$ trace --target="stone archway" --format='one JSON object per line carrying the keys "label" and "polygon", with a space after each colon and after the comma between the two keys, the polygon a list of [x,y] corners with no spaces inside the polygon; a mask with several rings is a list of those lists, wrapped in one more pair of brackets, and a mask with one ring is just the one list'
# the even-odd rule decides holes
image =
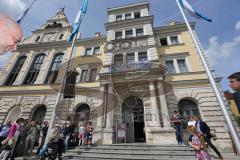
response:
{"label": "stone archway", "polygon": [[41,105],[39,106],[34,110],[32,111],[31,116],[29,120],[32,121],[39,121],[43,122],[44,121],[47,110],[47,107],[45,105]]}
{"label": "stone archway", "polygon": [[139,98],[135,96],[131,96],[127,98],[126,98],[123,103],[122,106],[122,119],[123,123],[125,123],[127,128],[126,133],[126,139],[127,143],[141,142],[145,142],[146,140],[145,135],[145,131],[144,114],[144,110],[143,101]]}
{"label": "stone archway", "polygon": [[187,130],[187,126],[188,126],[187,124],[190,119],[192,115],[199,115],[201,117],[200,111],[197,103],[193,100],[188,98],[183,98],[185,99],[181,99],[178,103],[178,109],[179,113],[183,116],[184,120],[184,122],[182,124],[183,132],[183,136],[186,144],[188,142],[188,138],[189,134]]}
{"label": "stone archway", "polygon": [[9,112],[5,121],[5,122],[9,120],[12,120],[10,121],[15,122],[19,117],[20,119],[21,112],[22,110],[20,106],[14,106]]}
{"label": "stone archway", "polygon": [[90,117],[90,107],[89,105],[84,103],[85,104],[80,104],[76,106],[74,117],[74,124],[77,126],[79,126],[79,123],[85,123],[89,121]]}

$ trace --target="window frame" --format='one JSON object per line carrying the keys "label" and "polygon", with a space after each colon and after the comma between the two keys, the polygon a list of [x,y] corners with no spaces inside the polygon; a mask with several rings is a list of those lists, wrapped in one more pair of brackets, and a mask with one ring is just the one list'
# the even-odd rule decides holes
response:
{"label": "window frame", "polygon": [[[97,68],[94,68],[90,69],[90,71],[89,82],[95,82],[98,74],[98,69]],[[96,75],[95,73],[94,77],[92,77],[93,75],[92,76],[93,71],[96,71]],[[94,79],[93,80],[93,78],[94,78]]]}
{"label": "window frame", "polygon": [[[88,73],[88,69],[83,69],[81,70],[80,81],[78,82],[87,82]],[[84,72],[85,74],[86,75],[83,74]]]}
{"label": "window frame", "polygon": [[[130,30],[126,30],[125,33],[125,38],[129,38],[133,37],[133,29],[128,29]],[[127,36],[127,32],[131,32],[131,36],[129,33]]]}
{"label": "window frame", "polygon": [[17,77],[19,74],[23,66],[25,61],[26,61],[27,57],[28,56],[23,55],[25,56],[22,56],[18,57],[18,58],[10,72],[10,73],[7,77],[6,81],[5,81],[4,85],[13,85],[17,78]]}
{"label": "window frame", "polygon": [[[97,47],[94,47],[93,51],[93,55],[99,55],[100,53],[100,48],[102,47],[98,46],[95,46]],[[96,49],[98,49],[98,52],[96,54]]]}
{"label": "window frame", "polygon": [[[140,63],[148,61],[148,55],[146,51],[142,52],[138,52],[138,60]],[[145,60],[146,58],[146,60],[141,61],[143,60],[139,60],[142,59],[141,54],[143,55],[144,53],[146,56]]]}
{"label": "window frame", "polygon": [[[116,31],[115,34],[115,39],[118,40],[123,38],[123,31]],[[118,34],[119,34],[119,35],[118,36]],[[121,36],[120,37],[120,35],[121,35]]]}
{"label": "window frame", "polygon": [[[56,81],[59,73],[60,67],[63,61],[64,55],[64,53],[59,53],[55,54],[53,58],[49,69],[45,80],[44,83],[45,84],[54,84]],[[50,78],[52,74],[53,76],[51,80],[51,81],[50,83]],[[55,79],[53,83],[53,77],[55,77],[56,76],[56,79]],[[57,76],[55,75],[57,74]]]}
{"label": "window frame", "polygon": [[[90,47],[88,48],[86,48],[85,51],[84,56],[91,56],[92,54],[92,48]],[[88,53],[89,50],[89,55]]]}
{"label": "window frame", "polygon": [[[142,28],[136,28],[136,37],[139,37],[144,36],[144,29]],[[140,29],[142,32],[139,32]],[[140,35],[140,33],[141,33],[141,34]]]}
{"label": "window frame", "polygon": [[[24,81],[23,84],[27,85],[31,85],[35,83],[41,70],[42,66],[44,62],[45,56],[47,56],[43,53],[41,54],[39,54],[35,56],[30,68],[29,69],[26,76]],[[31,79],[31,83],[30,81]]]}
{"label": "window frame", "polygon": [[[120,15],[116,15],[116,21],[122,21],[123,19],[122,13],[121,15],[119,14]],[[120,17],[122,18],[119,18]]]}

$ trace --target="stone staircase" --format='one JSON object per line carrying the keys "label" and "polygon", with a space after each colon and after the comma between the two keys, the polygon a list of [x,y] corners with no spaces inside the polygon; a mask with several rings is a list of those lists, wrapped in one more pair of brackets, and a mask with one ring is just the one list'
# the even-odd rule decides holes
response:
{"label": "stone staircase", "polygon": [[[103,145],[92,147],[86,147],[78,148],[70,150],[64,155],[64,159],[80,160],[135,160],[194,160],[196,159],[194,153],[194,152],[189,146],[183,145],[185,146],[171,145],[153,145],[141,144],[137,143],[139,144],[121,144]],[[223,153],[225,160],[237,160],[238,158],[233,155],[233,153]],[[217,160],[218,158],[212,154],[212,160]]]}

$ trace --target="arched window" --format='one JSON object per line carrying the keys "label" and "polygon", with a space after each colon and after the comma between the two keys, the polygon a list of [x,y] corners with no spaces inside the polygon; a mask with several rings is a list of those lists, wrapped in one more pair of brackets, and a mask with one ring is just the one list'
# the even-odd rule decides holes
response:
{"label": "arched window", "polygon": [[58,75],[60,66],[62,63],[64,54],[63,53],[59,53],[55,55],[53,59],[52,63],[47,75],[46,79],[44,83],[47,84],[51,84],[55,83],[56,80]]}
{"label": "arched window", "polygon": [[39,74],[41,67],[42,66],[45,55],[46,54],[42,54],[38,55],[35,57],[30,69],[28,72],[28,73],[24,82],[24,84],[34,84]]}
{"label": "arched window", "polygon": [[10,73],[5,83],[5,85],[12,85],[15,81],[25,61],[27,57],[26,56],[23,56],[19,57]]}
{"label": "arched window", "polygon": [[15,122],[19,117],[20,119],[21,110],[20,106],[14,106],[14,108],[12,108],[9,112],[5,122],[9,120],[12,120],[10,121]]}
{"label": "arched window", "polygon": [[46,106],[42,105],[40,106],[33,112],[32,116],[31,121],[39,121],[43,122],[44,121],[47,109]]}
{"label": "arched window", "polygon": [[179,113],[182,115],[185,120],[183,124],[183,128],[187,128],[187,122],[190,120],[191,116],[196,115],[200,115],[199,109],[197,104],[192,100],[188,99],[181,99],[183,100],[179,101],[178,106]]}

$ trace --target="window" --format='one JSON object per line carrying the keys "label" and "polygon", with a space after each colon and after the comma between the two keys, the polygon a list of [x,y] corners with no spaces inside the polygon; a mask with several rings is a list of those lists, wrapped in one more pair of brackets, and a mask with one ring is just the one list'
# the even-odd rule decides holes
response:
{"label": "window", "polygon": [[85,51],[85,56],[88,56],[92,54],[92,48],[87,48]]}
{"label": "window", "polygon": [[121,54],[117,55],[115,55],[114,58],[114,63],[115,65],[119,65],[123,64],[123,55]]}
{"label": "window", "polygon": [[15,81],[25,61],[27,57],[25,56],[23,56],[19,58],[18,59],[15,64],[7,79],[5,83],[5,85],[12,85]]}
{"label": "window", "polygon": [[61,34],[59,37],[59,40],[63,40],[62,39],[64,35],[65,34]]}
{"label": "window", "polygon": [[167,73],[176,73],[176,71],[174,65],[174,61],[172,60],[168,60],[164,63],[166,63]]}
{"label": "window", "polygon": [[177,61],[179,69],[181,73],[188,72],[188,69],[186,64],[185,59],[178,59]]}
{"label": "window", "polygon": [[160,38],[160,42],[161,46],[167,46],[168,45],[167,38]]}
{"label": "window", "polygon": [[126,13],[125,18],[126,20],[131,19],[131,13],[127,14]]}
{"label": "window", "polygon": [[40,38],[40,36],[38,36],[35,41],[35,42],[39,42]]}
{"label": "window", "polygon": [[141,62],[148,61],[147,52],[142,52],[138,53],[139,62]]}
{"label": "window", "polygon": [[41,54],[35,57],[30,69],[28,72],[28,73],[24,82],[24,84],[34,84],[39,74],[41,67],[42,66],[45,55],[43,54]]}
{"label": "window", "polygon": [[44,83],[47,84],[51,84],[55,83],[56,80],[58,75],[60,66],[62,63],[64,54],[62,53],[58,53],[60,54],[56,54],[53,59],[50,69],[48,72],[46,79]]}
{"label": "window", "polygon": [[172,45],[179,44],[178,37],[176,36],[172,36],[170,37],[171,43]]}
{"label": "window", "polygon": [[122,19],[122,15],[117,15],[116,17],[116,21],[121,21]]}
{"label": "window", "polygon": [[97,69],[91,69],[90,73],[90,77],[89,81],[92,82],[94,82],[96,80],[97,74]]}
{"label": "window", "polygon": [[126,36],[124,37],[128,38],[133,36],[133,30],[126,30]]}
{"label": "window", "polygon": [[140,18],[140,12],[135,12],[134,14],[134,18]]}
{"label": "window", "polygon": [[94,49],[94,53],[92,54],[97,55],[100,53],[100,47],[95,47]]}
{"label": "window", "polygon": [[115,39],[122,39],[122,31],[118,32],[116,32],[115,35]]}
{"label": "window", "polygon": [[143,28],[139,28],[137,29],[136,30],[136,36],[143,36],[144,35],[143,30]]}
{"label": "window", "polygon": [[135,61],[135,54],[134,53],[130,53],[128,54],[127,55],[127,64],[134,63]]}
{"label": "window", "polygon": [[87,80],[87,74],[88,70],[87,69],[83,69],[81,73],[80,82],[86,82]]}

